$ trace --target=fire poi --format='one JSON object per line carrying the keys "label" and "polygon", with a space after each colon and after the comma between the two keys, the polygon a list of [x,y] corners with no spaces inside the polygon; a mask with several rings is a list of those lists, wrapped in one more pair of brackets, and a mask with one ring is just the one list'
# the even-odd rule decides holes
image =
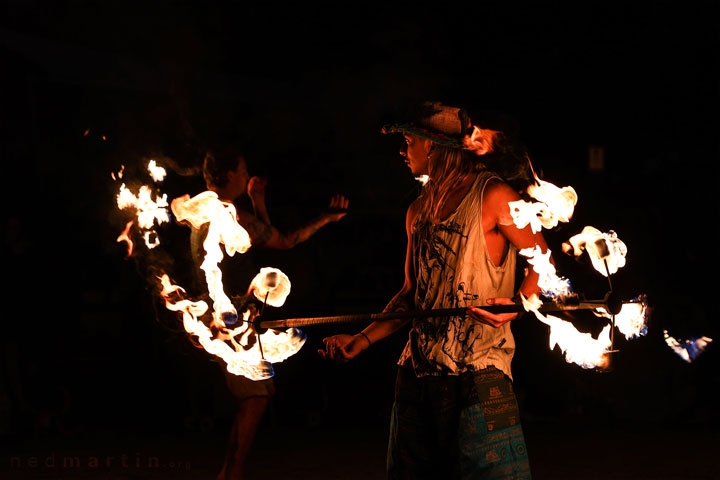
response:
{"label": "fire poi", "polygon": [[[307,337],[295,327],[314,325],[411,318],[465,315],[467,308],[300,318],[264,321],[262,315],[265,305],[281,308],[290,292],[291,282],[279,269],[264,267],[253,280],[241,301],[234,301],[225,293],[219,264],[223,257],[223,248],[229,256],[246,252],[251,246],[250,236],[237,221],[233,204],[219,200],[214,192],[206,191],[191,198],[188,194],[175,199],[169,205],[177,222],[186,222],[196,228],[208,223],[208,234],[203,245],[206,254],[202,267],[213,304],[209,320],[202,320],[210,308],[205,301],[188,299],[184,288],[173,284],[167,273],[158,277],[161,295],[168,310],[180,313],[185,330],[209,353],[225,361],[228,372],[255,380],[270,378],[274,375],[272,364],[285,360],[301,349]],[[562,245],[562,251],[577,258],[587,255],[596,271],[607,278],[610,290],[602,300],[588,300],[574,293],[569,279],[558,276],[548,248],[544,253],[539,246],[519,251],[538,275],[544,301],[534,295],[530,298],[521,298],[516,305],[494,305],[481,308],[497,313],[528,311],[549,328],[549,349],[558,346],[567,361],[586,369],[608,367],[609,353],[614,351],[614,332],[616,328],[629,340],[647,334],[648,307],[647,296],[641,295],[629,301],[622,301],[613,290],[611,276],[624,266],[627,248],[614,231],[604,232],[587,225],[583,230]],[[537,177],[533,172],[536,181],[525,192],[535,201],[518,201],[508,203],[514,224],[521,229],[530,226],[533,232],[552,228],[571,219],[579,197],[571,186],[560,188]],[[135,195],[123,182],[117,195],[117,206],[123,210],[135,210],[134,218],[127,222],[117,241],[128,243],[128,257],[133,253],[132,228],[136,225],[149,250],[161,244],[154,226],[169,222],[167,196],[144,184]],[[549,313],[586,309],[609,321],[597,337],[577,330],[573,324]],[[700,337],[679,342],[664,331],[667,345],[689,363],[705,349],[712,339]],[[154,183],[161,183],[167,173],[152,159],[146,167]],[[485,140],[477,129],[470,141],[480,144]],[[118,180],[123,178],[123,168],[112,178]],[[259,306],[251,301],[251,297],[260,302]]]}
{"label": "fire poi", "polygon": [[[240,313],[224,290],[219,264],[223,257],[223,248],[229,256],[246,252],[251,246],[249,234],[237,223],[234,205],[219,200],[216,193],[207,191],[192,198],[188,195],[177,198],[171,202],[172,213],[178,222],[186,222],[196,228],[208,223],[208,234],[203,245],[206,255],[202,267],[213,303],[210,320],[205,323],[200,318],[210,310],[206,301],[186,299],[186,289],[173,283],[167,274],[159,275],[160,293],[168,310],[180,313],[184,328],[208,353],[225,361],[228,372],[255,380],[271,378],[274,374],[272,363],[280,362],[296,353],[306,341],[302,331],[292,328],[282,331],[275,330],[257,333],[250,320],[259,313],[257,306],[244,299]],[[132,226],[137,222],[149,250],[160,244],[156,234],[153,242],[147,242],[156,222],[164,223],[169,221],[166,195],[154,195],[150,186],[142,185],[136,197],[123,183],[117,196],[118,207],[122,210],[132,208],[136,210],[136,219],[129,221],[118,240],[128,243],[128,257],[133,253],[133,244],[130,233]],[[266,267],[253,279],[248,292],[265,304],[279,307],[283,305],[291,287],[288,277],[278,269]],[[148,169],[154,181],[162,181],[166,172],[153,161],[149,162]],[[122,179],[122,169],[116,177]]]}

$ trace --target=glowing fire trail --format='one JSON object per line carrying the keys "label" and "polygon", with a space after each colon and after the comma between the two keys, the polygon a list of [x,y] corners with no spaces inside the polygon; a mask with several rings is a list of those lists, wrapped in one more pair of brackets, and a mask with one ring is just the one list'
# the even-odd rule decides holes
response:
{"label": "glowing fire trail", "polygon": [[189,195],[174,199],[171,205],[173,213],[178,221],[189,221],[194,228],[198,229],[205,224],[209,224],[207,235],[203,245],[206,252],[205,258],[200,268],[205,272],[209,293],[214,302],[213,309],[214,324],[218,327],[224,327],[226,323],[233,324],[237,322],[237,312],[229,297],[224,292],[222,282],[222,272],[219,265],[224,255],[219,245],[224,244],[227,254],[233,256],[236,252],[245,253],[251,246],[250,238],[247,232],[236,222],[236,211],[232,204],[220,201],[216,193],[207,191],[191,199]]}
{"label": "glowing fire trail", "polygon": [[530,185],[527,189],[527,195],[539,201],[535,202],[527,202],[523,200],[509,202],[510,213],[517,228],[522,229],[530,225],[534,234],[544,229],[554,228],[560,222],[568,223],[573,214],[578,197],[574,189],[568,186],[561,188],[540,179],[533,172],[535,183]]}
{"label": "glowing fire trail", "polygon": [[[207,310],[207,305],[171,301],[169,295],[163,294],[167,306],[170,310],[182,312],[184,326],[187,332],[195,336],[206,351],[223,359],[227,364],[227,370],[232,374],[245,376],[253,380],[271,378],[274,374],[271,364],[282,361],[296,353],[305,343],[305,335],[297,329],[282,331],[256,332],[249,321],[251,314],[249,310],[242,312],[242,321],[238,323],[238,312],[230,299],[224,291],[220,263],[223,258],[222,243],[228,255],[246,252],[251,246],[249,234],[237,222],[235,207],[231,203],[221,201],[215,192],[207,191],[192,198],[187,194],[172,201],[171,208],[178,221],[186,222],[198,229],[207,224],[207,234],[203,244],[206,254],[200,269],[204,270],[210,296],[213,301],[212,321],[209,327],[196,318]],[[267,305],[282,306],[290,290],[290,280],[279,269],[264,268],[253,280],[249,291]],[[167,290],[165,282],[163,290],[171,293],[179,290]],[[230,328],[237,323],[237,327]]]}
{"label": "glowing fire trail", "polygon": [[537,296],[533,295],[528,299],[522,297],[523,304],[527,311],[533,312],[538,320],[550,326],[550,350],[557,345],[563,353],[567,362],[576,364],[586,369],[599,367],[604,368],[609,364],[609,359],[606,354],[612,350],[611,332],[611,325],[606,325],[596,340],[588,333],[579,332],[572,323],[550,315],[545,316],[540,313],[541,302]]}
{"label": "glowing fire trail", "polygon": [[683,341],[679,341],[668,334],[667,330],[664,330],[663,332],[666,343],[675,353],[688,363],[692,363],[707,347],[712,342],[711,338],[705,336],[699,337],[693,337]]}
{"label": "glowing fire trail", "polygon": [[[132,208],[136,210],[136,219],[138,227],[145,241],[146,246],[150,249],[154,248],[161,243],[154,229],[154,226],[169,222],[168,204],[166,194],[153,196],[153,190],[147,185],[141,186],[136,196],[126,185],[122,183],[116,198],[118,208],[122,210]],[[158,166],[154,160],[149,160],[148,171],[155,182],[161,182],[164,178],[166,173],[164,168]],[[125,241],[128,246],[128,256],[132,256],[133,244],[130,235],[130,230],[135,221],[127,222],[125,229],[118,238],[117,242]],[[112,175],[113,179],[118,179],[123,177],[124,165],[116,176]]]}

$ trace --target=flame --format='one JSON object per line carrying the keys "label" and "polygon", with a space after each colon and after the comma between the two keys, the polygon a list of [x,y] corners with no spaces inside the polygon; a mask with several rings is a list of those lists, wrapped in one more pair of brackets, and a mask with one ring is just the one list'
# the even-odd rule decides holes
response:
{"label": "flame", "polygon": [[270,267],[263,267],[257,276],[254,277],[249,288],[257,299],[275,307],[281,307],[284,303],[290,291],[291,285],[289,279],[283,272],[278,269]]}
{"label": "flame", "polygon": [[[226,361],[228,372],[256,380],[273,377],[272,364],[282,361],[296,353],[304,345],[305,335],[299,330],[275,331],[271,330],[259,336],[259,348],[252,348],[257,335],[247,322],[249,318],[249,311],[243,312],[243,320],[237,328],[227,328],[238,321],[238,312],[224,291],[219,265],[223,257],[222,244],[228,255],[233,256],[236,252],[245,253],[251,246],[251,240],[246,230],[237,223],[235,207],[231,203],[221,201],[215,192],[207,191],[192,198],[187,194],[172,201],[171,208],[178,221],[186,221],[196,228],[208,223],[208,232],[203,245],[207,254],[200,268],[204,271],[213,307],[211,326],[219,331],[217,338],[212,338],[210,329],[183,310],[185,330],[197,336],[200,344],[210,353],[218,356]],[[250,287],[256,297],[264,301],[267,293],[267,304],[281,307],[290,291],[290,282],[287,276],[277,268],[265,267],[255,278]]]}
{"label": "flame", "polygon": [[128,250],[127,256],[129,257],[132,255],[134,244],[131,239],[129,233],[131,228],[135,221],[131,221],[127,222],[126,226],[122,233],[118,237],[116,241],[118,243],[123,241],[127,242]]}
{"label": "flame", "polygon": [[597,339],[593,338],[591,334],[578,331],[572,323],[550,315],[545,316],[538,311],[542,303],[535,294],[528,299],[521,295],[522,302],[526,310],[534,313],[539,320],[549,326],[550,330],[549,345],[551,350],[557,345],[564,355],[565,359],[568,363],[574,363],[585,369],[600,368],[606,367],[609,361],[606,354],[611,351],[612,342],[610,336],[611,327],[608,323],[600,333]]}
{"label": "flame", "polygon": [[182,314],[184,330],[197,338],[198,342],[207,352],[220,358],[226,362],[228,372],[237,375],[241,375],[253,380],[270,379],[274,374],[272,363],[281,362],[296,353],[304,345],[305,337],[300,330],[293,328],[286,331],[269,331],[259,336],[263,351],[254,347],[256,335],[247,322],[249,318],[249,311],[243,312],[243,321],[238,328],[230,329],[222,329],[213,336],[213,330],[198,319],[207,311],[208,305],[203,301],[194,302],[183,298],[185,291],[182,287],[172,284],[167,274],[163,274],[159,279],[162,286],[161,294],[168,309]]}
{"label": "flame", "polygon": [[684,360],[689,363],[695,360],[706,348],[708,344],[712,342],[711,338],[704,336],[697,338],[694,337],[680,342],[668,334],[667,330],[663,330],[664,337],[667,344],[670,348]]}
{"label": "flame", "polygon": [[425,186],[429,180],[429,176],[427,175],[420,175],[414,178],[423,186]]}
{"label": "flame", "polygon": [[[649,314],[648,311],[647,300],[645,296],[640,296],[628,302],[623,303],[621,311],[615,317],[615,327],[624,335],[626,339],[630,340],[647,334],[647,322]],[[612,315],[603,308],[598,308],[594,313],[599,316],[606,318],[611,319]]]}
{"label": "flame", "polygon": [[191,199],[187,194],[172,201],[171,208],[178,221],[187,221],[197,228],[207,223],[209,224],[207,236],[203,244],[206,254],[205,258],[200,268],[205,272],[206,279],[210,296],[214,301],[213,310],[214,319],[217,326],[224,327],[226,323],[235,323],[237,319],[237,311],[223,289],[222,278],[222,272],[219,265],[224,256],[220,245],[224,244],[228,255],[233,256],[236,252],[245,253],[251,246],[250,238],[246,230],[237,223],[235,207],[231,203],[220,201],[216,193],[211,191],[206,191]]}
{"label": "flame", "polygon": [[[213,337],[212,330],[197,318],[206,312],[208,307],[204,301],[195,302],[181,298],[185,291],[182,287],[172,284],[166,273],[160,279],[163,288],[161,294],[168,310],[182,313],[183,323],[186,332],[196,337],[201,346],[209,353],[223,359],[227,365],[228,371],[236,375],[242,375],[253,380],[263,380],[272,377],[274,372],[270,360],[261,358],[260,352],[254,353],[252,349],[244,350],[247,345],[242,338],[236,342],[235,337],[244,333],[236,331],[242,329],[249,330],[248,324],[243,324],[240,328],[224,333],[222,337]],[[232,347],[226,342],[232,338]],[[176,300],[172,300],[173,295],[179,298]]]}
{"label": "flame", "polygon": [[124,169],[125,168],[123,164],[117,174],[117,175],[113,172],[111,172],[111,177],[113,180],[117,180],[122,178],[123,177]]}
{"label": "flame", "polygon": [[563,251],[568,254],[572,253],[576,257],[581,256],[583,252],[587,252],[595,269],[604,276],[615,273],[626,264],[625,257],[627,253],[627,248],[614,231],[603,233],[591,226],[586,226],[581,233],[572,237],[567,242],[563,244]]}
{"label": "flame", "polygon": [[539,274],[538,285],[542,291],[543,295],[549,298],[556,298],[560,296],[570,295],[573,291],[569,280],[558,276],[555,267],[550,260],[551,256],[551,252],[549,249],[543,254],[541,247],[537,245],[533,248],[527,248],[520,250],[520,254],[526,257],[529,264],[532,265],[534,271]]}
{"label": "flame", "polygon": [[152,178],[156,183],[163,181],[167,173],[165,169],[157,164],[154,160],[150,160],[148,166],[148,170]]}
{"label": "flame", "polygon": [[530,225],[533,233],[537,233],[543,228],[549,229],[557,226],[559,222],[568,222],[572,217],[578,197],[574,189],[569,186],[561,188],[540,179],[535,174],[535,183],[528,187],[527,193],[539,202],[529,202],[522,200],[509,202],[510,213],[517,228],[522,229]]}
{"label": "flame", "polygon": [[463,139],[463,143],[466,149],[473,150],[477,155],[484,155],[493,151],[495,139],[500,132],[488,129],[482,129],[476,126],[473,126],[473,131],[470,135],[466,135]]}
{"label": "flame", "polygon": [[[136,208],[137,223],[143,235],[146,246],[150,249],[154,248],[160,244],[159,238],[154,230],[154,226],[169,222],[167,194],[157,195],[153,198],[153,190],[147,185],[141,186],[136,196],[123,182],[116,197],[118,208],[122,210],[130,208]],[[152,159],[147,167],[154,181],[162,180],[165,171],[162,167],[158,167]],[[129,228],[133,223],[128,223],[123,233],[118,237],[118,241],[128,241],[131,254],[132,246],[129,235]],[[123,178],[124,165],[117,175],[111,173],[112,179]]]}
{"label": "flame", "polygon": [[151,188],[146,185],[141,186],[137,196],[130,191],[123,182],[117,197],[117,203],[120,210],[133,207],[137,209],[138,226],[142,229],[152,229],[155,223],[161,224],[169,222],[167,195],[165,194],[158,198],[153,199]]}

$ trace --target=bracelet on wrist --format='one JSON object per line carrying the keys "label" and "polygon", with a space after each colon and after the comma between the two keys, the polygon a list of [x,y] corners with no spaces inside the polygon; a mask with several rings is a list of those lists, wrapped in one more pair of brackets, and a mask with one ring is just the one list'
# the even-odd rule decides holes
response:
{"label": "bracelet on wrist", "polygon": [[361,335],[365,338],[368,343],[368,347],[372,345],[372,343],[369,338],[365,333],[361,332],[359,332],[359,335]]}

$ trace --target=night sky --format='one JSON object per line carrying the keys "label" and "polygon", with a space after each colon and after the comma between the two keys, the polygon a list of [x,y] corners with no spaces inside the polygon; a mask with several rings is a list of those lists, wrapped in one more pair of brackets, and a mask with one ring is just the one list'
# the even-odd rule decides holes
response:
{"label": "night sky", "polygon": [[[124,246],[114,242],[126,220],[113,203],[119,185],[110,176],[124,165],[127,177],[140,183],[147,159],[170,159],[183,169],[201,164],[204,150],[241,142],[247,145],[250,174],[268,178],[267,199],[273,224],[285,232],[314,217],[337,192],[350,198],[350,214],[291,251],[257,251],[257,263],[282,268],[294,284],[287,305],[270,313],[276,318],[380,311],[403,283],[405,211],[420,190],[398,154],[400,137],[382,135],[379,129],[407,103],[429,99],[465,107],[482,115],[510,115],[539,175],[558,186],[572,185],[580,196],[573,220],[546,235],[561,273],[590,298],[608,290],[605,278],[560,253],[560,244],[587,225],[616,232],[628,247],[627,264],[613,279],[616,290],[627,299],[645,292],[653,309],[647,336],[630,342],[619,339],[615,371],[601,375],[564,362],[561,352],[547,349],[547,328],[528,316],[516,323],[515,387],[527,421],[666,424],[718,425],[717,345],[713,343],[693,364],[686,364],[663,343],[663,330],[680,339],[703,335],[718,339],[713,279],[716,271],[718,148],[718,34],[712,2],[474,2],[470,5],[414,4],[369,6],[360,2],[254,6],[240,2],[173,2],[162,0],[138,6],[125,2],[2,2],[0,9],[0,51],[3,67],[0,96],[5,294],[0,424],[4,447],[41,438],[87,438],[101,431],[127,436],[192,431],[187,418],[213,417],[221,444],[233,409],[218,367],[189,342],[174,314],[164,311],[147,280],[149,264],[161,264],[179,279],[189,274],[188,229],[174,223],[160,229],[161,248],[126,259]],[[348,365],[324,364],[315,353],[324,336],[360,329],[353,327],[309,327],[303,351],[276,367],[275,422],[294,424],[298,433],[335,426],[385,425],[392,398],[395,363],[407,336],[399,332]],[[162,188],[170,198],[204,190],[203,178],[170,172]],[[590,147],[604,149],[604,169],[589,168]],[[601,325],[588,320],[582,325],[595,333]]]}

